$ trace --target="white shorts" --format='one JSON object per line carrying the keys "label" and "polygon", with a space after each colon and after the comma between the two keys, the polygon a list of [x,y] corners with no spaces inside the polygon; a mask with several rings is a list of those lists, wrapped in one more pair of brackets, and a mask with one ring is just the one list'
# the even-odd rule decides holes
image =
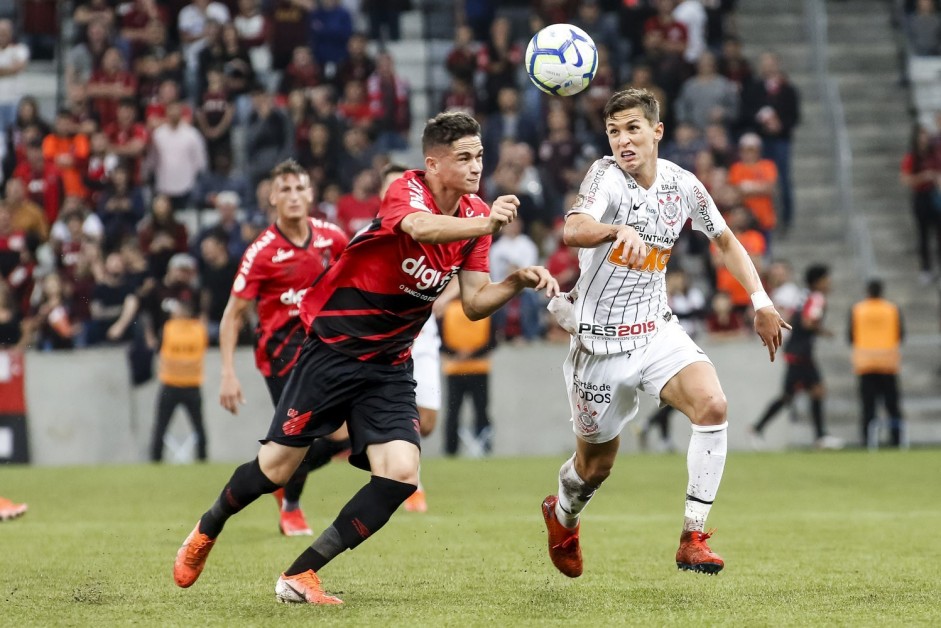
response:
{"label": "white shorts", "polygon": [[441,370],[439,353],[420,353],[413,356],[413,375],[416,382],[416,405],[420,408],[424,408],[439,411],[441,406]]}
{"label": "white shorts", "polygon": [[689,364],[702,361],[712,363],[705,354],[690,338],[674,318],[660,330],[647,345],[634,351],[608,355],[594,355],[578,350],[575,340],[563,365],[563,373],[569,395],[574,433],[589,443],[605,443],[615,438],[638,413],[639,403],[637,391],[642,390],[658,400],[662,389],[671,378]]}

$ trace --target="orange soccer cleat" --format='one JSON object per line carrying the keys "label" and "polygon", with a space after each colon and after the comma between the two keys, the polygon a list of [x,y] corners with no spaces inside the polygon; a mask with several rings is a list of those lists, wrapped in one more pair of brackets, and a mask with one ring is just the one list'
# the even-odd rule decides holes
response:
{"label": "orange soccer cleat", "polygon": [[423,513],[427,512],[427,504],[425,492],[422,490],[416,490],[412,495],[408,497],[404,503],[404,509],[409,512],[414,512]]}
{"label": "orange soccer cleat", "polygon": [[15,503],[8,499],[0,497],[0,521],[5,521],[19,517],[26,513],[28,506],[24,503]]}
{"label": "orange soccer cleat", "polygon": [[573,529],[566,528],[556,517],[555,508],[559,498],[554,495],[547,496],[542,505],[542,510],[548,533],[548,544],[550,558],[557,569],[563,574],[571,578],[579,577],[582,573],[583,565],[579,542],[579,532],[580,524]]}
{"label": "orange soccer cleat", "polygon": [[199,522],[197,525],[186,539],[177,554],[173,571],[174,580],[177,585],[182,588],[190,587],[197,580],[203,569],[209,553],[216,541],[199,531]]}
{"label": "orange soccer cleat", "polygon": [[676,555],[676,562],[678,569],[714,575],[723,569],[724,563],[723,559],[709,548],[706,542],[714,533],[715,529],[708,532],[694,531],[684,531],[681,536],[680,545]]}
{"label": "orange soccer cleat", "polygon": [[286,511],[282,510],[280,513],[280,521],[279,526],[282,534],[286,536],[311,536],[313,533],[306,521],[303,511],[299,507],[291,511]]}
{"label": "orange soccer cleat", "polygon": [[293,576],[287,576],[282,573],[277,582],[275,590],[277,601],[284,603],[303,603],[319,605],[338,605],[344,603],[340,599],[324,592],[322,584],[317,574],[312,569]]}

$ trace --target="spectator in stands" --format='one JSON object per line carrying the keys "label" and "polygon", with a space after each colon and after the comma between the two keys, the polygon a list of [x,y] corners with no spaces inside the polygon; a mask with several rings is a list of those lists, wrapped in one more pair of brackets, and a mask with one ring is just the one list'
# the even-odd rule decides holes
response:
{"label": "spectator in stands", "polygon": [[168,16],[165,7],[157,0],[134,0],[123,4],[121,13],[120,38],[130,44],[130,54],[131,58],[137,57],[148,44],[149,37],[148,28],[153,24],[158,24],[164,31],[168,23]]}
{"label": "spectator in stands", "polygon": [[61,110],[57,115],[53,131],[44,138],[42,147],[43,155],[46,161],[53,163],[61,174],[64,189],[66,196],[76,196],[84,198],[87,194],[83,181],[82,173],[89,154],[89,144],[87,136],[78,132],[74,120],[68,111]]}
{"label": "spectator in stands", "polygon": [[214,22],[220,25],[229,22],[231,17],[228,7],[222,2],[211,0],[195,0],[181,9],[177,19],[177,29],[183,48],[183,52],[188,70],[195,71],[198,67],[198,56],[210,28],[209,23]]}
{"label": "spectator in stands", "polygon": [[473,29],[467,25],[461,25],[456,28],[453,46],[446,57],[445,66],[450,75],[465,82],[468,86],[473,85],[478,66],[479,45],[474,41]]}
{"label": "spectator in stands", "polygon": [[222,191],[215,196],[215,208],[218,221],[214,224],[206,228],[199,234],[192,246],[194,254],[198,257],[202,242],[211,233],[221,234],[225,239],[229,255],[232,259],[240,259],[248,244],[243,237],[242,231],[243,227],[243,222],[239,217],[241,199],[234,191]]}
{"label": "spectator in stands", "polygon": [[[139,103],[147,109],[145,117],[149,128],[155,128],[165,116],[165,104],[179,98],[180,85],[184,83],[185,68],[182,54],[177,44],[168,41],[166,28],[158,22],[154,21],[147,28],[149,45],[136,57],[133,67],[138,78],[137,94]],[[173,85],[173,92],[168,92],[167,84]],[[159,114],[159,119],[151,121],[155,114]]]}
{"label": "spectator in stands", "polygon": [[353,32],[352,16],[347,8],[340,4],[339,0],[320,0],[310,15],[309,30],[309,41],[315,57],[323,67],[327,78],[333,78],[340,64],[346,59],[348,42]]}
{"label": "spectator in stands", "polygon": [[167,106],[167,121],[154,131],[152,141],[155,180],[154,189],[156,193],[164,195],[170,198],[173,208],[179,210],[190,206],[192,193],[199,175],[207,168],[207,160],[205,144],[199,132],[188,122],[182,119],[182,105],[178,101]]}
{"label": "spectator in stands", "polygon": [[137,90],[137,80],[133,74],[126,69],[124,60],[118,48],[112,46],[104,52],[100,67],[93,72],[85,90],[85,96],[92,101],[93,109],[97,116],[101,128],[106,128],[116,121],[118,105],[122,99],[135,97]]}
{"label": "spectator in stands", "polygon": [[746,126],[759,134],[763,142],[764,155],[775,163],[779,177],[781,203],[780,210],[781,228],[785,232],[789,229],[793,218],[793,192],[790,178],[791,166],[791,144],[793,133],[800,119],[799,94],[780,67],[780,62],[776,53],[766,52],[759,57],[759,76],[744,92],[742,102],[743,118]]}
{"label": "spectator in stands", "polygon": [[97,213],[103,224],[105,242],[113,245],[135,233],[137,224],[144,218],[145,210],[145,202],[142,190],[133,184],[129,170],[126,165],[118,165],[112,171],[107,184],[102,192],[97,208]]}
{"label": "spectator in stands", "polygon": [[697,73],[683,83],[675,105],[677,121],[691,124],[702,133],[709,124],[720,124],[726,127],[738,119],[739,112],[739,95],[734,83],[717,73],[716,58],[711,52],[705,51],[700,56],[697,65]]}
{"label": "spectator in stands", "polygon": [[712,297],[710,311],[706,318],[706,329],[712,339],[729,339],[742,337],[746,329],[742,315],[734,309],[730,296],[726,292],[718,291]]}
{"label": "spectator in stands", "polygon": [[196,460],[205,463],[207,456],[207,440],[204,426],[201,389],[206,351],[209,342],[205,324],[197,317],[195,300],[176,299],[169,301],[170,317],[162,328],[160,345],[159,374],[160,385],[158,390],[154,429],[151,441],[150,457],[152,462],[161,462],[163,458],[164,441],[169,424],[178,405],[182,405],[187,412],[195,434]]}
{"label": "spectator in stands", "polygon": [[88,333],[88,345],[96,345],[107,341],[114,342],[129,341],[132,330],[131,326],[138,307],[138,300],[125,276],[124,263],[120,254],[116,252],[107,255],[103,265],[96,275],[96,283],[92,293],[91,307],[91,316]]}
{"label": "spectator in stands", "polygon": [[[523,220],[519,219],[505,225],[499,237],[493,244],[490,251],[491,278],[495,281],[502,281],[516,270],[534,265],[538,262],[538,248],[531,238],[523,232]],[[512,299],[507,305],[492,316],[497,335],[507,339],[517,338],[526,342],[537,340],[542,334],[541,307],[537,293],[530,290],[525,290]],[[516,318],[511,324],[511,318]]]}
{"label": "spectator in stands", "polygon": [[6,181],[4,204],[10,212],[12,228],[16,231],[20,231],[29,239],[38,243],[47,241],[50,227],[42,208],[27,196],[23,182],[15,177]]}
{"label": "spectator in stands", "polygon": [[369,96],[364,82],[350,80],[345,83],[343,95],[337,106],[338,114],[351,126],[356,126],[370,133],[374,128],[377,113],[370,105]]}
{"label": "spectator in stands", "polygon": [[[231,191],[236,193],[240,199],[251,199],[254,192],[249,186],[245,178],[232,168],[232,158],[230,153],[220,152],[212,158],[212,168],[202,174],[198,182],[197,189],[194,195],[194,202],[198,208],[206,208],[215,206],[216,195],[223,191]],[[250,212],[252,207],[246,207]]]}
{"label": "spectator in stands", "polygon": [[773,160],[762,158],[762,140],[756,133],[746,133],[739,140],[740,160],[733,164],[729,170],[728,180],[729,184],[736,187],[741,194],[743,203],[751,213],[767,241],[771,242],[771,236],[777,224],[777,214],[775,210],[774,195],[778,180],[778,172]]}
{"label": "spectator in stands", "polygon": [[[30,342],[30,329],[28,321],[24,320],[9,288],[4,282],[0,280],[0,350],[25,350]],[[0,209],[0,217],[4,211]]]}
{"label": "spectator in stands", "polygon": [[25,160],[17,166],[12,175],[22,181],[29,197],[34,202],[42,207],[48,223],[52,224],[58,216],[61,201],[64,197],[64,189],[60,170],[54,163],[46,161],[41,140],[36,140],[26,146]]}
{"label": "spectator in stands", "polygon": [[69,90],[79,90],[83,95],[85,85],[90,82],[92,74],[99,66],[106,50],[111,47],[110,36],[111,31],[106,23],[99,21],[93,21],[88,24],[83,40],[69,50],[66,60],[66,85]]}
{"label": "spectator in stands", "polygon": [[36,336],[35,341],[38,348],[45,351],[54,350],[65,350],[74,349],[76,342],[76,338],[81,332],[81,324],[73,319],[72,313],[71,300],[67,294],[66,287],[60,274],[54,271],[45,275],[40,282],[40,289],[37,304],[33,311],[34,326],[36,330]]}
{"label": "spectator in stands", "polygon": [[700,150],[695,157],[694,168],[692,171],[703,184],[710,195],[714,195],[717,189],[727,185],[728,171],[724,168],[718,167],[715,162],[712,151],[707,150]]}
{"label": "spectator in stands", "polygon": [[151,132],[161,125],[167,122],[167,108],[174,103],[179,103],[181,107],[181,119],[192,124],[193,118],[193,113],[189,105],[180,100],[179,86],[174,80],[168,79],[160,82],[156,96],[146,104],[145,117],[148,128]]}
{"label": "spectator in stands", "polygon": [[537,155],[543,181],[545,181],[548,189],[545,198],[546,202],[552,204],[552,214],[559,215],[569,208],[563,208],[557,201],[563,199],[567,191],[579,183],[579,174],[576,167],[576,161],[579,156],[580,147],[573,134],[571,120],[563,106],[551,106],[546,120],[547,132],[538,149]]}
{"label": "spectator in stands", "polygon": [[539,135],[536,123],[526,112],[520,111],[519,92],[515,86],[507,86],[500,89],[498,99],[498,113],[488,118],[482,134],[482,143],[485,154],[489,155],[489,159],[484,162],[484,173],[487,177],[493,172],[500,157],[500,148],[504,141],[508,140],[525,143],[535,150],[539,143]]}
{"label": "spectator in stands", "polygon": [[665,90],[654,82],[653,69],[650,65],[639,60],[633,64],[629,82],[630,86],[639,89],[644,89],[652,93],[661,105],[661,115],[665,121],[672,121],[672,102],[669,98]]}
{"label": "spectator in stands", "polygon": [[353,181],[358,174],[364,170],[372,167],[372,163],[376,153],[374,148],[369,142],[367,134],[362,128],[353,127],[345,132],[343,138],[343,148],[338,165],[338,180],[341,190],[351,190]]}
{"label": "spectator in stands", "polygon": [[411,125],[410,93],[408,83],[396,73],[392,56],[384,51],[377,56],[376,72],[368,80],[366,84],[370,108],[374,119],[377,136],[375,142],[376,151],[387,152],[391,150],[404,150],[408,148],[408,132]]}
{"label": "spectator in stands", "polygon": [[14,226],[12,214],[9,207],[4,203],[0,203],[0,285],[9,278],[14,269],[19,265],[22,254],[27,249],[27,238],[24,232]]}
{"label": "spectator in stands", "polygon": [[753,79],[751,64],[742,51],[741,41],[737,36],[729,35],[722,40],[722,47],[718,62],[719,72],[734,83],[740,95]]}
{"label": "spectator in stands", "polygon": [[238,11],[233,20],[242,47],[247,51],[255,74],[259,76],[266,76],[272,68],[272,59],[271,50],[267,43],[271,28],[270,20],[261,9],[260,0],[238,0]]}
{"label": "spectator in stands", "polygon": [[83,174],[83,184],[89,192],[89,200],[92,206],[98,207],[101,199],[101,194],[109,183],[111,174],[120,161],[117,155],[109,150],[110,146],[108,137],[105,133],[97,131],[90,136],[89,143],[89,154]]}
{"label": "spectator in stands", "polygon": [[72,20],[76,30],[76,39],[80,39],[84,38],[90,25],[94,23],[100,24],[110,29],[115,25],[115,9],[110,5],[108,0],[87,0],[86,4],[80,3],[75,9],[72,15]]}
{"label": "spectator in stands", "polygon": [[501,109],[500,104],[500,94],[504,88],[517,89],[517,72],[523,59],[523,50],[520,45],[512,40],[511,23],[508,18],[502,16],[493,20],[490,29],[490,36],[480,51],[478,63],[484,72],[484,82],[483,113],[488,114],[494,113]]}
{"label": "spectator in stands", "polygon": [[472,84],[465,80],[455,76],[451,78],[451,82],[449,87],[442,96],[442,101],[440,107],[442,111],[460,111],[472,116],[476,115],[477,105],[475,93]]}
{"label": "spectator in stands", "polygon": [[250,158],[246,166],[246,173],[253,186],[268,174],[275,165],[294,154],[294,132],[289,118],[284,111],[274,105],[271,95],[260,86],[256,86],[252,93],[252,111],[249,117],[247,126],[245,152]]}
{"label": "spectator in stands", "polygon": [[232,151],[231,134],[235,117],[235,107],[225,86],[222,68],[217,67],[210,69],[207,73],[207,84],[202,96],[201,101],[195,112],[195,120],[197,128],[206,140],[207,156],[211,163],[216,163],[216,159],[222,154],[231,155]]}
{"label": "spectator in stands", "polygon": [[706,148],[705,142],[702,138],[699,130],[692,124],[685,122],[681,122],[676,125],[673,138],[665,143],[662,150],[663,158],[672,161],[684,169],[692,171],[695,169],[695,162],[697,154]]}
{"label": "spectator in stands", "polygon": [[644,25],[643,48],[644,61],[653,68],[653,81],[662,87],[667,93],[671,100],[676,97],[683,80],[688,76],[688,66],[684,58],[688,40],[688,32],[684,24],[677,21],[672,14],[674,0],[655,0],[656,14],[652,17],[648,18]]}
{"label": "spectator in stands", "polygon": [[200,309],[207,325],[210,343],[217,346],[221,320],[239,265],[239,258],[234,258],[229,255],[225,234],[217,231],[210,231],[202,241],[200,247],[200,255],[202,262],[202,268],[200,274]]}
{"label": "spectator in stands", "polygon": [[168,306],[174,301],[182,300],[198,304],[199,295],[198,286],[198,263],[189,253],[176,253],[169,259],[165,272],[160,280],[149,282],[140,290],[140,300],[139,304],[140,322],[144,329],[145,336],[158,341],[165,324],[171,315],[171,310]]}
{"label": "spectator in stands", "polygon": [[169,39],[167,24],[157,20],[151,20],[146,26],[144,44],[136,58],[137,61],[142,61],[146,58],[151,61],[154,72],[154,77],[158,79],[158,83],[167,80],[171,80],[176,84],[184,84],[185,74],[185,60],[181,49],[178,43]]}
{"label": "spectator in stands", "polygon": [[51,127],[41,116],[36,98],[32,96],[24,96],[19,102],[15,119],[3,135],[5,136],[5,147],[6,153],[3,157],[3,180],[9,179],[17,165],[26,161],[26,147],[30,140],[40,141],[51,131]]}
{"label": "spectator in stands", "polygon": [[271,21],[271,36],[269,42],[272,55],[272,67],[277,72],[282,72],[290,62],[294,49],[303,45],[309,45],[310,37],[309,21],[313,2],[306,0],[274,0],[272,9],[269,13]]}
{"label": "spectator in stands", "polygon": [[687,33],[688,40],[683,59],[688,63],[694,65],[698,63],[702,55],[707,49],[707,42],[706,33],[708,17],[701,0],[676,0],[673,12],[674,19],[685,26]]}
{"label": "spectator in stands", "polygon": [[400,14],[410,8],[411,0],[362,0],[361,9],[368,15],[370,38],[375,41],[384,43],[388,41],[398,41],[400,37]]}
{"label": "spectator in stands", "polygon": [[571,23],[588,33],[596,45],[603,45],[608,51],[615,66],[620,66],[626,63],[630,57],[630,42],[624,39],[620,33],[617,25],[612,18],[613,16],[602,11],[600,0],[586,0],[578,3],[578,9],[577,16],[572,19]]}
{"label": "spectator in stands", "polygon": [[[764,235],[751,227],[752,218],[748,210],[740,205],[727,212],[725,216],[728,226],[735,235],[751,259],[757,271],[761,273],[764,265],[763,260],[767,250],[767,246]],[[722,256],[714,243],[710,245],[713,266],[716,272],[716,289],[727,294],[736,313],[744,315],[748,312],[751,306],[751,299],[749,294],[737,281],[722,261]]]}
{"label": "spectator in stands", "polygon": [[716,166],[727,170],[738,158],[738,154],[736,149],[732,144],[728,127],[722,124],[715,123],[707,126],[705,130],[705,138],[708,149],[711,153]]}
{"label": "spectator in stands", "polygon": [[73,242],[79,245],[83,242],[92,242],[99,245],[104,235],[104,226],[99,216],[88,208],[83,198],[76,196],[67,196],[63,201],[59,218],[50,228],[50,240],[64,242]]}
{"label": "spectator in stands", "polygon": [[121,101],[118,108],[116,122],[104,129],[109,141],[108,151],[127,163],[132,184],[136,185],[142,183],[141,172],[142,160],[146,153],[149,143],[149,134],[144,124],[137,122],[137,107],[135,102],[129,98]]}
{"label": "spectator in stands", "polygon": [[287,94],[295,90],[301,90],[314,87],[322,83],[322,72],[308,47],[300,46],[294,49],[291,62],[287,67],[283,75],[278,93]]}
{"label": "spectator in stands", "polygon": [[[169,261],[169,257],[174,253],[188,251],[188,236],[186,227],[174,217],[171,199],[167,195],[157,194],[152,200],[150,214],[138,225],[138,238],[141,249],[148,257],[152,254],[162,255],[162,251],[169,251],[165,261]],[[164,269],[155,275],[162,276]],[[158,239],[162,234],[163,238]]]}
{"label": "spectator in stands", "polygon": [[907,28],[912,51],[916,56],[935,56],[941,52],[941,16],[939,16],[936,0],[917,0],[915,12],[908,17]]}
{"label": "spectator in stands", "polygon": [[325,124],[315,123],[309,126],[306,140],[299,148],[297,154],[297,160],[310,174],[312,182],[321,186],[329,182],[337,181],[337,163],[336,154],[331,151],[331,138],[329,129]]}
{"label": "spectator in stands", "polygon": [[938,188],[941,169],[937,153],[933,148],[931,134],[923,127],[917,125],[912,128],[909,150],[904,157],[901,166],[901,181],[911,192],[911,205],[916,223],[921,271],[920,280],[923,285],[931,283],[934,278],[931,250],[931,241],[935,242],[938,249],[939,267],[941,269],[941,218],[938,205]]}
{"label": "spectator in stands", "polygon": [[[771,262],[766,276],[763,282],[774,305],[785,321],[790,321],[803,299],[803,291],[793,278],[793,268],[787,260],[778,259]],[[784,330],[785,338],[788,331]]]}
{"label": "spectator in stands", "polygon": [[352,80],[365,82],[375,72],[376,66],[375,60],[368,54],[368,39],[362,33],[353,33],[348,40],[347,49],[347,57],[339,65],[334,81],[338,90],[342,92],[347,82]]}
{"label": "spectator in stands", "polygon": [[381,183],[379,175],[371,168],[367,168],[355,176],[351,193],[342,196],[337,200],[336,224],[351,236],[364,227],[370,224],[377,214],[380,206],[379,188]]}
{"label": "spectator in stands", "polygon": [[8,126],[13,123],[17,112],[17,105],[23,94],[21,83],[19,76],[28,66],[30,57],[30,49],[24,44],[15,42],[13,24],[9,19],[0,19],[0,132],[5,132]]}

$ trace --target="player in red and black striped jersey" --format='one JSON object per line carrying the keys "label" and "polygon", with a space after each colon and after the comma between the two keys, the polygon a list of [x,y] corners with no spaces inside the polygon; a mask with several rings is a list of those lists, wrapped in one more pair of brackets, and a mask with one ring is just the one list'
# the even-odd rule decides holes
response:
{"label": "player in red and black striped jersey", "polygon": [[449,111],[429,121],[422,136],[425,171],[411,171],[390,187],[374,224],[357,234],[339,258],[303,297],[301,313],[310,335],[290,376],[258,458],[238,468],[210,510],[204,514],[177,554],[173,577],[181,588],[193,584],[203,569],[208,553],[228,518],[265,493],[272,492],[291,477],[312,441],[347,422],[351,439],[351,463],[372,472],[371,480],[342,508],[337,518],[277,581],[276,596],[285,603],[338,604],[340,600],[325,593],[316,572],[343,551],[354,548],[381,528],[416,488],[419,463],[418,416],[410,355],[411,345],[431,311],[431,304],[453,276],[459,276],[461,298],[466,315],[474,320],[489,316],[525,288],[544,289],[550,297],[558,293],[558,284],[542,266],[521,268],[499,283],[490,282],[487,259],[491,236],[516,217],[519,200],[514,196],[499,197],[490,208],[476,196],[482,174],[482,148],[479,124],[467,114]]}
{"label": "player in red and black striped jersey", "polygon": [[[264,377],[273,401],[277,406],[289,372],[297,361],[307,332],[299,317],[299,304],[306,291],[348,244],[348,237],[337,225],[308,217],[308,210],[313,200],[309,177],[297,163],[289,160],[275,168],[270,200],[277,213],[277,220],[261,233],[244,253],[220,325],[220,345],[222,366],[220,404],[235,415],[244,398],[234,367],[234,354],[238,335],[252,306],[257,303],[256,364]],[[308,472],[326,464],[333,455],[348,448],[350,443],[344,430],[337,434],[320,440],[313,446],[295,474],[283,489],[274,493],[280,505],[280,531],[287,536],[312,535],[299,503]]]}
{"label": "player in red and black striped jersey", "polygon": [[750,429],[756,444],[761,442],[763,431],[771,420],[785,407],[790,406],[796,394],[803,391],[809,395],[811,400],[811,412],[816,434],[816,447],[824,449],[840,449],[843,445],[842,440],[827,434],[824,422],[823,403],[826,391],[813,351],[816,337],[820,335],[832,336],[823,323],[826,310],[826,297],[830,289],[830,276],[828,267],[824,265],[811,265],[806,272],[806,282],[809,291],[795,311],[791,321],[792,329],[790,336],[784,346],[784,353],[787,366],[782,395],[770,404],[758,422]]}

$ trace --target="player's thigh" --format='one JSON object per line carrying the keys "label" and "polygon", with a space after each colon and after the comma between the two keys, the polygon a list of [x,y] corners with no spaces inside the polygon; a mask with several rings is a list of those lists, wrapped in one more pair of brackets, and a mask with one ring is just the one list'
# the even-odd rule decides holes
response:
{"label": "player's thigh", "polygon": [[[417,472],[420,446],[420,431],[418,410],[415,401],[414,382],[410,372],[397,371],[392,367],[373,369],[371,375],[372,379],[364,384],[353,402],[348,427],[350,432],[351,446],[350,461],[353,465],[376,473],[376,469],[372,467],[372,457],[367,453],[371,446],[400,441],[413,445],[415,456],[402,457],[398,464],[395,457],[383,457],[383,472],[406,477],[413,470]],[[397,446],[393,452],[402,451]]]}
{"label": "player's thigh", "polygon": [[628,353],[608,355],[592,355],[581,351],[573,344],[563,366],[563,375],[569,399],[574,433],[580,439],[593,444],[607,443],[617,437],[629,421],[636,417],[639,407],[638,391],[639,379],[639,361]]}
{"label": "player's thigh", "polygon": [[418,484],[418,472],[420,457],[420,452],[417,446],[412,442],[400,440],[394,440],[386,442],[368,445],[366,451],[372,474],[381,477],[412,484]]}
{"label": "player's thigh", "polygon": [[304,459],[309,448],[308,446],[288,446],[269,440],[262,445],[258,454],[258,460],[261,470],[267,478],[276,484],[284,486]]}
{"label": "player's thigh", "polygon": [[695,424],[700,425],[720,424],[726,420],[727,403],[714,367],[710,362],[699,361],[687,365],[672,377],[661,390],[659,399],[683,413]]}

